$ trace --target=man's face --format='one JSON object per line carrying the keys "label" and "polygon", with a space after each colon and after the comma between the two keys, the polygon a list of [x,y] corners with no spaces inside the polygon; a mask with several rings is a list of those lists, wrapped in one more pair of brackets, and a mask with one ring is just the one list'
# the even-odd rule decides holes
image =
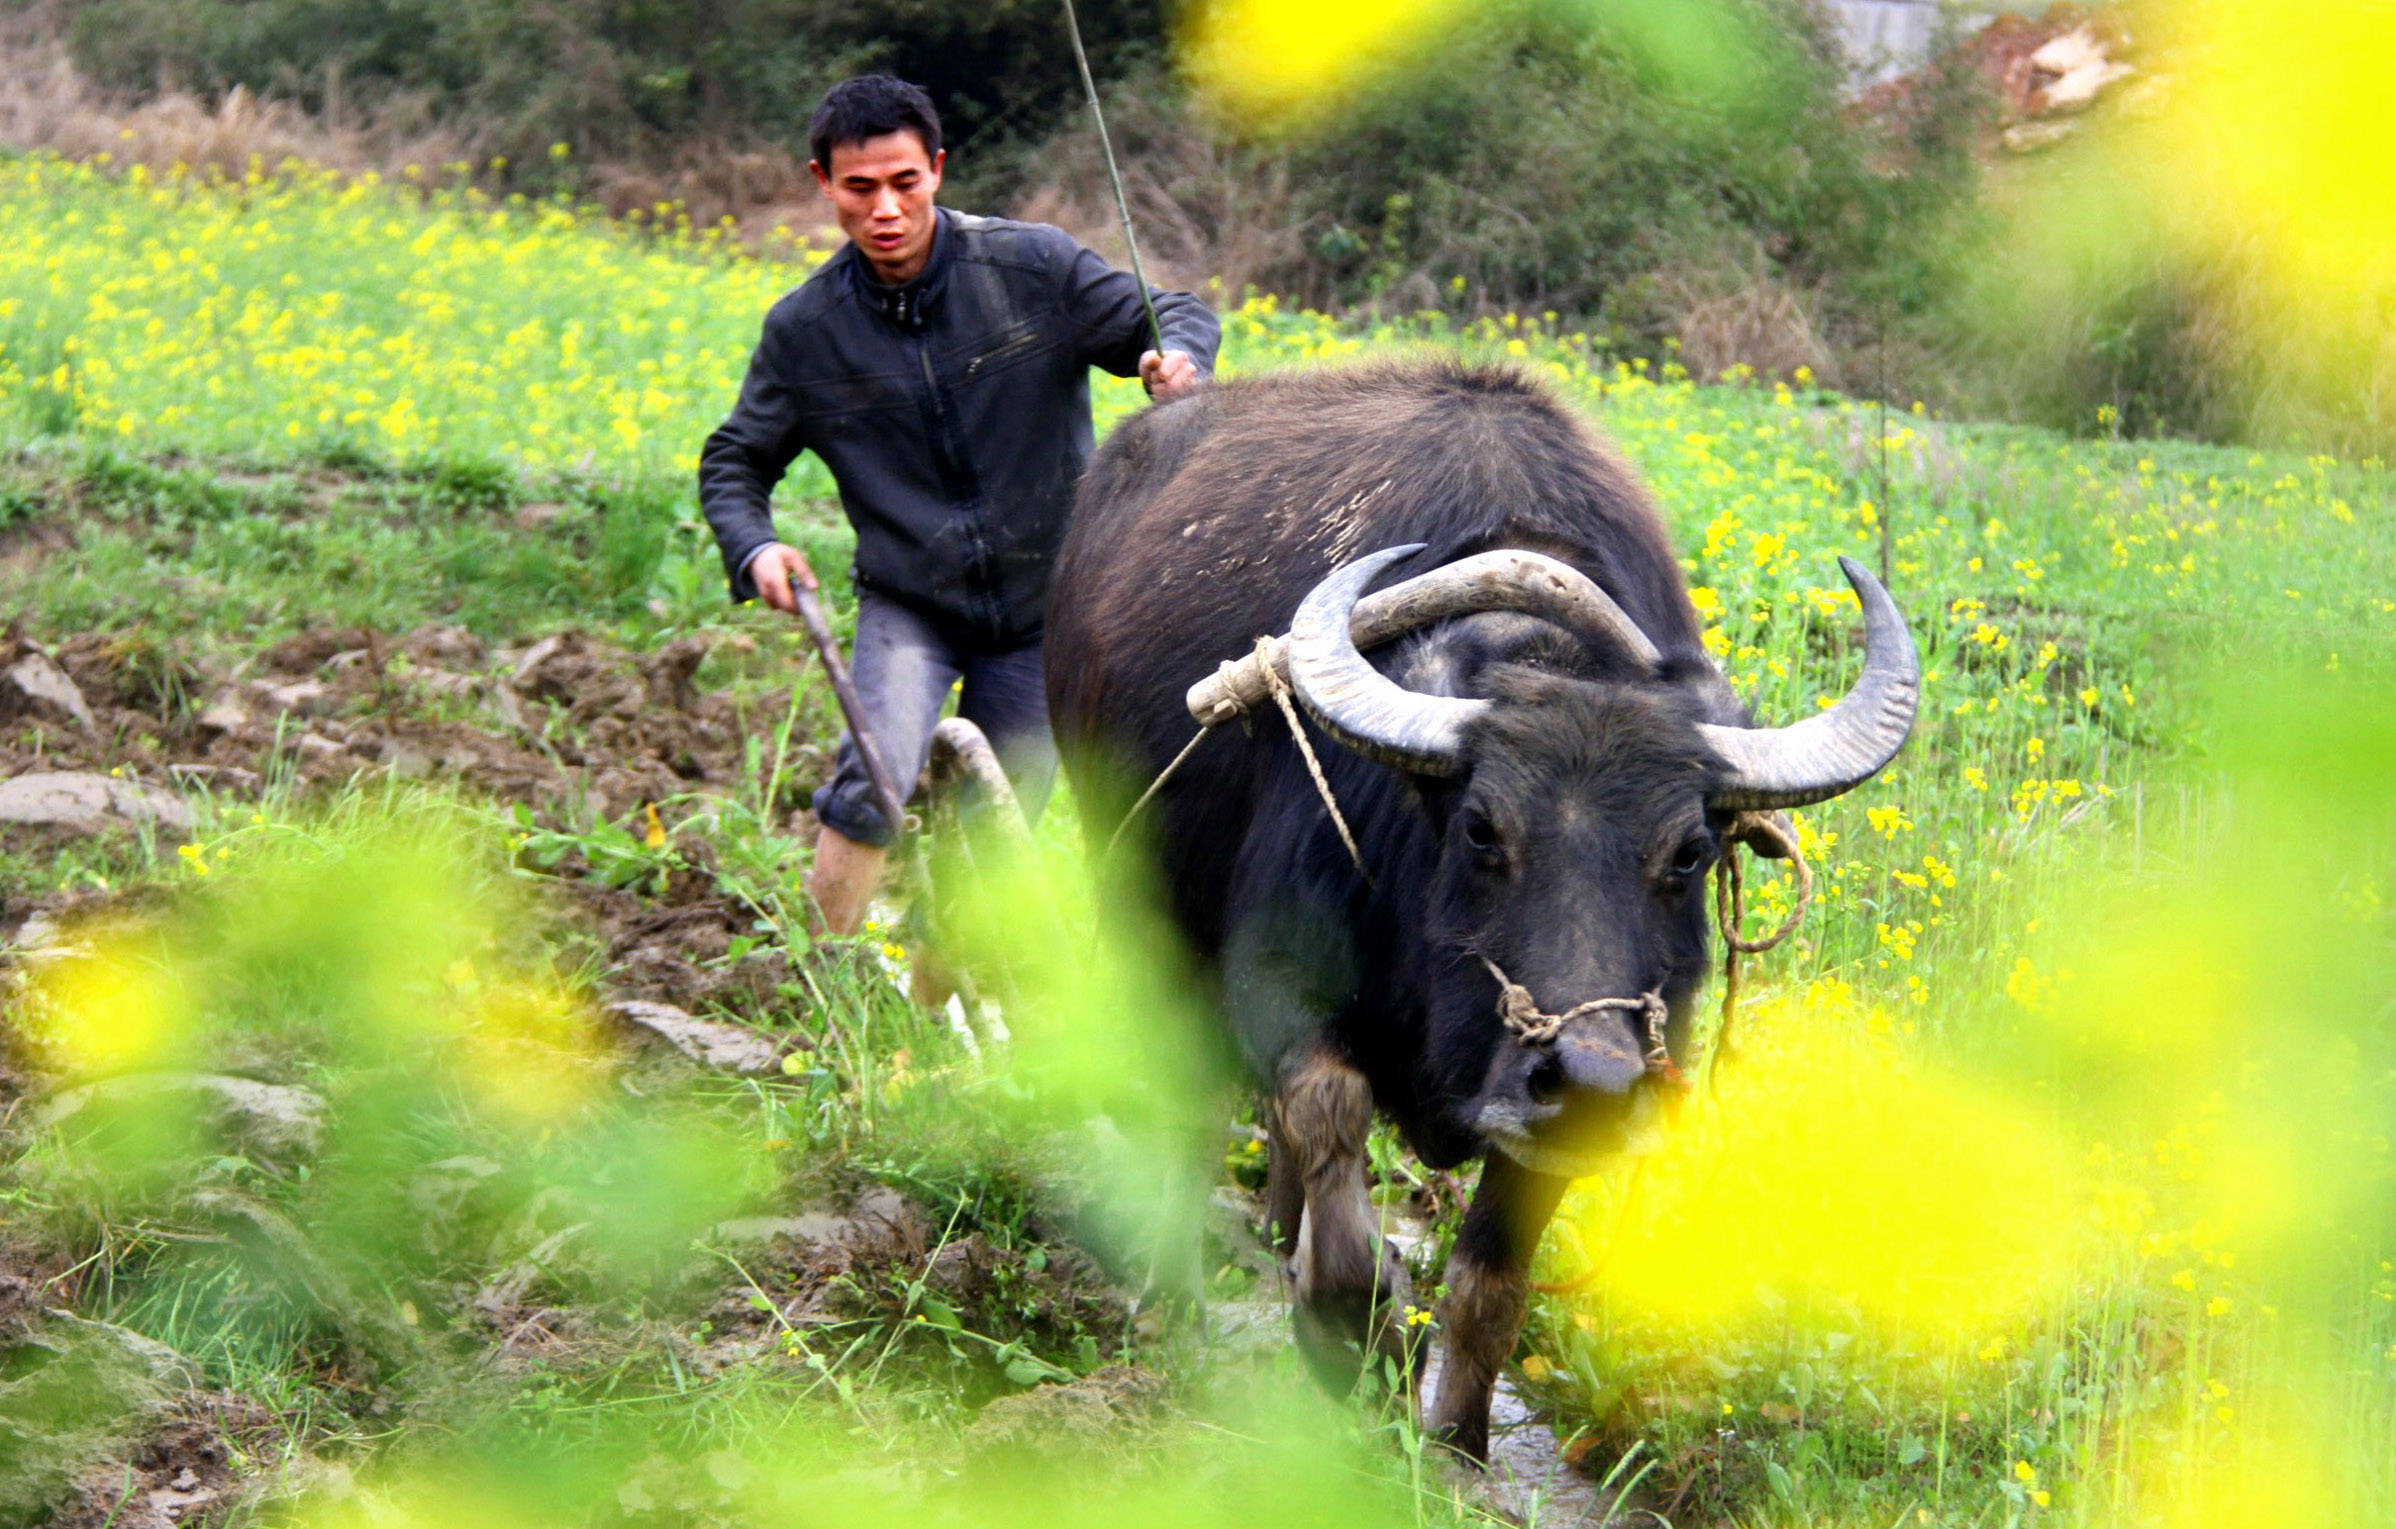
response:
{"label": "man's face", "polygon": [[929,260],[934,230],[934,197],[940,185],[945,155],[928,156],[923,142],[912,130],[900,130],[856,143],[833,146],[830,166],[813,162],[810,166],[844,233],[855,243],[883,282],[895,285],[914,278]]}

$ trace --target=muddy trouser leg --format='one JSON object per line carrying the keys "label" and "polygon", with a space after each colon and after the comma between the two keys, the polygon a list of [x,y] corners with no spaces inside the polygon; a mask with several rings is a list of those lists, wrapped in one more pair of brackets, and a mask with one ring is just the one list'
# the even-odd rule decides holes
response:
{"label": "muddy trouser leg", "polygon": [[957,714],[978,726],[990,741],[1015,790],[1028,822],[1036,823],[1050,793],[1057,767],[1057,755],[1047,711],[1042,642],[1038,640],[1003,653],[968,657],[964,664],[964,687]]}
{"label": "muddy trouser leg", "polygon": [[1431,1431],[1469,1458],[1487,1460],[1490,1400],[1496,1375],[1512,1351],[1526,1314],[1530,1259],[1568,1181],[1528,1170],[1492,1149],[1446,1266],[1448,1293],[1440,1305],[1441,1359],[1438,1394],[1426,1423]]}
{"label": "muddy trouser leg", "polygon": [[1371,1354],[1403,1358],[1403,1310],[1411,1294],[1405,1271],[1383,1241],[1365,1177],[1372,1104],[1368,1080],[1327,1045],[1316,1044],[1284,1064],[1276,1091],[1273,1120],[1276,1150],[1288,1154],[1284,1167],[1303,1189],[1291,1262],[1295,1302],[1292,1318],[1302,1353],[1327,1388],[1344,1391],[1354,1385]]}
{"label": "muddy trouser leg", "polygon": [[[857,627],[851,666],[865,723],[897,789],[903,796],[911,791],[928,758],[931,734],[966,662],[931,623],[901,604],[860,588]],[[819,821],[850,839],[872,845],[889,845],[895,836],[877,802],[853,736],[842,737],[832,778],[815,793],[812,804]]]}

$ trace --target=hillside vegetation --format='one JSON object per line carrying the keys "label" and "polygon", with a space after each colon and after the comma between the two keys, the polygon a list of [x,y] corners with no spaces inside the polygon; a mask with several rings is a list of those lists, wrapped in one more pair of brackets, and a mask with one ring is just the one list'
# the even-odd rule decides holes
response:
{"label": "hillside vegetation", "polygon": [[[1097,3],[1080,8],[1152,259],[1187,283],[1219,278],[1234,298],[1249,284],[1319,306],[1451,314],[1554,310],[1653,355],[1666,335],[1706,331],[1702,366],[1829,367],[1897,326],[1901,364],[1927,360],[1904,336],[1942,288],[1932,251],[1973,178],[1966,147],[1984,106],[1961,76],[1923,93],[1923,109],[1902,122],[1860,121],[1843,109],[1844,63],[1808,0],[1705,0],[1676,19],[1647,4],[1454,6],[1442,0],[1389,13],[1440,21],[1436,44],[1414,27],[1344,91],[1316,81],[1298,112],[1198,89],[1187,54],[1219,6]],[[1111,205],[1057,7],[1042,3],[956,8],[899,0],[764,0],[691,8],[357,0],[20,0],[26,73],[48,46],[72,55],[90,116],[174,98],[245,120],[271,162],[276,129],[311,121],[336,145],[394,175],[405,161],[464,164],[491,191],[577,192],[621,215],[678,202],[704,227],[727,215],[752,232],[819,223],[803,128],[824,87],[853,70],[886,67],[923,84],[942,108],[952,151],[948,197],[959,205],[1055,220],[1113,248]],[[44,136],[37,108],[18,147],[72,147],[72,135]],[[211,146],[239,173],[238,129]],[[47,115],[77,114],[63,84]]]}
{"label": "hillside vegetation", "polygon": [[[1071,803],[1043,825],[1041,875],[1020,892],[1006,1037],[906,1001],[921,934],[898,907],[862,941],[810,943],[799,907],[805,822],[836,714],[786,620],[728,605],[688,485],[766,304],[809,269],[686,232],[650,236],[562,204],[290,174],[172,177],[36,158],[0,162],[1,775],[84,774],[117,784],[96,824],[0,827],[7,1047],[1,1051],[0,1518],[127,1524],[171,1506],[217,1522],[764,1523],[838,1511],[846,1522],[1446,1523],[1544,1510],[1447,1469],[1388,1396],[1322,1399],[1287,1349],[1254,1219],[1262,1157],[1241,1096],[1171,1047],[1185,991],[1169,950],[1092,952]],[[1862,791],[1797,817],[1820,890],[1796,940],[1748,967],[1739,1046],[1657,1151],[1577,1190],[1543,1258],[1544,1296],[1510,1381],[1563,1446],[1551,1501],[1642,1508],[1678,1525],[2386,1522],[2396,1404],[2388,854],[2396,807],[2390,475],[2329,457],[2065,437],[1864,404],[1798,377],[1709,385],[1536,315],[1346,323],[1259,297],[1226,312],[1225,376],[1431,347],[1528,369],[1589,415],[1655,487],[1723,667],[1763,718],[1797,718],[1845,687],[1856,651],[1835,552],[1886,566],[1926,665],[1921,727],[1897,765]],[[1431,1273],[1461,1189],[1380,1140],[1376,1197]],[[1204,1227],[1208,1313],[1141,1302],[1157,1220]],[[1173,1119],[1230,1129],[1217,1181],[1161,1200],[1142,1156]],[[784,532],[835,570],[848,536],[813,467],[782,489]],[[1750,924],[1777,923],[1794,883],[1756,865]],[[1140,406],[1135,388],[1103,384],[1105,419]]]}

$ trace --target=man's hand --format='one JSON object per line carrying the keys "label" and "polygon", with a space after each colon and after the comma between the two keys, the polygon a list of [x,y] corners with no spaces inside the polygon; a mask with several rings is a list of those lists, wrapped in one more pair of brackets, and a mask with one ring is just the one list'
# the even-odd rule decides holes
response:
{"label": "man's hand", "polygon": [[1152,398],[1161,401],[1183,396],[1197,391],[1203,381],[1202,375],[1188,354],[1178,350],[1161,353],[1151,350],[1143,353],[1138,367],[1141,380]]}
{"label": "man's hand", "polygon": [[796,549],[784,544],[772,543],[756,552],[749,565],[750,576],[764,602],[772,608],[788,613],[796,614],[796,604],[792,589],[793,583],[811,592],[818,587],[818,581],[807,561]]}

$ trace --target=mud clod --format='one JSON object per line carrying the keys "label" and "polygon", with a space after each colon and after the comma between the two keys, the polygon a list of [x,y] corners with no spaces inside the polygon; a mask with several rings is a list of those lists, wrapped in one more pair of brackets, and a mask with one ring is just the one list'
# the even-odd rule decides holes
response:
{"label": "mud clod", "polygon": [[1072,1381],[1046,1384],[988,1402],[965,1432],[963,1443],[969,1453],[998,1458],[1020,1451],[1056,1452],[1130,1447],[1162,1403],[1170,1384],[1162,1374],[1130,1365],[1115,1363]]}
{"label": "mud clod", "polygon": [[[711,640],[687,633],[646,656],[571,630],[546,636],[520,650],[492,649],[463,626],[431,625],[398,635],[331,627],[294,634],[240,661],[194,662],[160,639],[78,633],[46,651],[19,637],[0,637],[0,779],[48,774],[109,779],[109,790],[83,783],[51,790],[36,804],[19,786],[13,810],[0,810],[0,839],[21,848],[145,819],[187,832],[189,816],[166,804],[176,784],[204,782],[214,790],[255,790],[279,771],[295,771],[303,783],[340,783],[363,771],[454,781],[484,796],[543,807],[577,798],[608,819],[695,790],[732,791],[742,778],[744,732],[731,699],[700,687],[696,677],[713,650]],[[812,769],[818,755],[803,747],[793,757]]]}
{"label": "mud clod", "polygon": [[232,1392],[192,1392],[182,1395],[154,1427],[110,1458],[85,1470],[48,1521],[53,1529],[156,1529],[215,1520],[256,1482],[249,1462],[266,1453],[266,1444],[278,1431],[275,1416],[261,1404]]}

